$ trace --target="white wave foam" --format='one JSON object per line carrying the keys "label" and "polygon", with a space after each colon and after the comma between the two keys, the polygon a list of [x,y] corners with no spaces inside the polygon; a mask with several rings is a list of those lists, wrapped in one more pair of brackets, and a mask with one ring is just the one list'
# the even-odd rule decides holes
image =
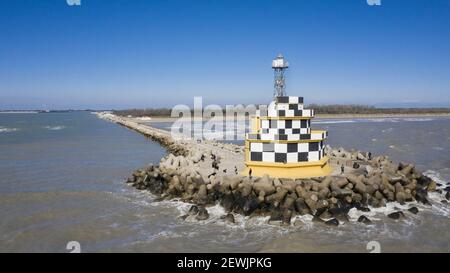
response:
{"label": "white wave foam", "polygon": [[0,111],[0,114],[36,114],[39,112],[35,111]]}
{"label": "white wave foam", "polygon": [[432,121],[435,119],[431,118],[406,118],[403,120],[408,121]]}
{"label": "white wave foam", "polygon": [[[228,213],[224,209],[219,203],[213,206],[206,207],[209,215],[208,220],[198,221],[195,216],[189,216],[184,219],[184,223],[199,225],[214,225],[222,227],[233,232],[249,232],[252,230],[256,229],[256,232],[261,233],[279,234],[280,235],[285,234],[294,227],[293,224],[290,226],[281,226],[269,224],[268,221],[270,217],[266,216],[248,216],[232,213],[235,219],[235,223],[230,223],[220,218]],[[179,200],[164,200],[159,202],[153,202],[149,205],[154,206],[171,207],[177,209],[180,214],[176,216],[180,217],[186,215],[193,204],[183,202]],[[307,222],[305,219],[305,226]]]}
{"label": "white wave foam", "polygon": [[[437,214],[446,216],[450,216],[450,209],[448,206],[441,203],[441,200],[445,199],[441,193],[435,192],[429,192],[428,196],[432,206],[425,205],[416,201],[405,204],[401,204],[397,202],[391,202],[387,203],[385,207],[376,208],[369,206],[371,212],[365,212],[359,211],[355,208],[351,209],[348,214],[351,221],[356,221],[362,215],[368,216],[372,220],[384,220],[388,214],[398,211],[406,211],[412,207],[416,207],[422,211],[428,211]],[[436,182],[442,184],[441,188],[444,188],[446,186],[447,182],[443,180],[438,172],[431,170],[429,170],[423,173],[432,179]],[[415,218],[420,217],[409,213],[407,217],[404,222],[408,225],[413,225]]]}
{"label": "white wave foam", "polygon": [[374,118],[370,119],[361,119],[361,121],[370,122],[388,122],[392,123],[405,122],[409,122],[428,121],[432,121],[435,119],[431,118]]}
{"label": "white wave foam", "polygon": [[46,126],[43,128],[45,128],[52,131],[62,130],[63,129],[67,127],[63,126]]}
{"label": "white wave foam", "polygon": [[313,123],[316,124],[333,124],[346,123],[365,122],[386,123],[410,122],[419,122],[432,121],[435,119],[431,118],[357,118],[359,119],[338,120],[318,120]]}
{"label": "white wave foam", "polygon": [[18,131],[20,129],[15,128],[11,128],[3,127],[0,126],[0,133],[6,133]]}
{"label": "white wave foam", "polygon": [[147,239],[151,241],[157,239],[161,239],[161,238],[165,239],[169,238],[171,239],[183,237],[182,234],[177,233],[173,231],[168,230],[164,230],[156,233],[149,236],[148,237]]}
{"label": "white wave foam", "polygon": [[379,122],[383,123],[382,122],[386,123],[388,122],[392,123],[396,123],[401,121],[401,119],[395,118],[375,118],[371,119],[363,119],[360,121],[369,122]]}
{"label": "white wave foam", "polygon": [[333,120],[327,121],[329,120],[318,120],[313,122],[315,123],[313,124],[332,124],[349,123],[354,123],[357,121],[355,120]]}
{"label": "white wave foam", "polygon": [[[441,194],[437,192],[429,192],[428,196],[433,206],[432,205],[432,210],[439,214],[444,215],[448,217],[450,216],[450,207],[447,205],[441,203],[442,200],[445,200],[445,190],[443,194]],[[447,181],[443,178],[442,177],[439,172],[432,170],[427,170],[427,171],[423,173],[437,183],[441,184],[441,186],[437,188],[442,190],[446,187],[448,186],[449,181]]]}
{"label": "white wave foam", "polygon": [[302,225],[300,226],[306,230],[310,230],[314,228],[314,223],[312,222],[313,216],[311,215],[295,215],[291,220],[292,223],[301,222]]}
{"label": "white wave foam", "polygon": [[439,172],[432,170],[428,170],[423,173],[423,174],[428,177],[435,181],[437,183],[443,184],[444,185],[448,183],[449,182],[442,178]]}
{"label": "white wave foam", "polygon": [[[275,224],[269,224],[269,216],[246,216],[233,213],[235,219],[235,223],[230,223],[220,218],[228,213],[224,209],[221,205],[217,204],[216,205],[207,207],[209,218],[203,221],[196,220],[194,215],[187,217],[183,222],[189,225],[195,225],[206,226],[211,225],[223,228],[235,235],[237,231],[244,238],[247,234],[255,232],[262,236],[278,236],[301,230],[304,231],[333,232],[335,234],[349,232],[347,229],[341,230],[329,229],[313,222],[311,215],[296,215],[291,220],[291,225],[286,226]],[[385,207],[378,208],[370,207],[370,212],[362,212],[354,208],[350,210],[348,214],[351,223],[340,222],[341,225],[351,227],[351,229],[360,227],[356,222],[361,215],[365,215],[376,224],[372,226],[364,226],[368,230],[375,230],[379,232],[381,224],[385,226],[386,236],[397,238],[400,236],[407,237],[410,235],[405,229],[411,226],[420,225],[422,217],[420,212],[417,216],[407,211],[412,207],[417,207],[419,211],[431,213],[448,217],[450,214],[450,209],[445,205],[440,202],[443,198],[441,194],[434,192],[430,192],[428,197],[433,206],[426,205],[416,202],[411,202],[403,205],[396,202],[388,202]],[[162,208],[174,207],[179,214],[175,213],[174,217],[186,215],[193,204],[183,202],[179,200],[166,200],[155,202],[153,197],[150,193],[140,194],[141,205]],[[389,220],[395,221],[387,218],[387,215],[397,211],[402,211],[406,216],[398,225],[403,226],[402,232],[391,230]],[[445,185],[446,183],[440,176],[438,172],[430,170],[424,173],[438,183]],[[176,237],[180,234],[154,234],[158,237]],[[295,222],[300,222],[297,226]]]}

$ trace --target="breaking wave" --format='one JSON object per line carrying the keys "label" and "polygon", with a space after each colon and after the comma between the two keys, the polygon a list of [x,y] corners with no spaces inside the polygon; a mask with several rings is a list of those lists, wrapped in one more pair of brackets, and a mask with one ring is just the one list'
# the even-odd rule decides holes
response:
{"label": "breaking wave", "polygon": [[65,128],[65,126],[46,126],[43,128],[53,131],[61,130]]}
{"label": "breaking wave", "polygon": [[358,118],[356,119],[332,120],[327,120],[321,119],[314,121],[314,124],[332,124],[353,123],[364,123],[368,122],[383,123],[388,123],[409,122],[419,122],[432,121],[436,119],[430,118]]}
{"label": "breaking wave", "polygon": [[354,123],[358,121],[355,120],[318,120],[313,122],[315,123],[313,124],[332,124],[349,123]]}
{"label": "breaking wave", "polygon": [[0,133],[6,133],[18,131],[20,129],[15,128],[11,128],[1,127],[0,125]]}

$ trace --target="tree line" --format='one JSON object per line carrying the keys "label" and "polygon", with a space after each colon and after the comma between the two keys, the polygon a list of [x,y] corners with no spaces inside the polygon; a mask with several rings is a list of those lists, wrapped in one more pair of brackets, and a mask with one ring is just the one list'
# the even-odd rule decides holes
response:
{"label": "tree line", "polygon": [[[450,113],[450,108],[378,108],[366,105],[322,105],[312,104],[305,107],[309,109],[315,109],[316,114],[446,114]],[[171,113],[171,108],[147,108],[145,109],[134,109],[116,110],[112,112],[115,114],[121,116],[146,117],[148,116],[153,117],[170,117]],[[224,113],[225,115],[225,108]]]}

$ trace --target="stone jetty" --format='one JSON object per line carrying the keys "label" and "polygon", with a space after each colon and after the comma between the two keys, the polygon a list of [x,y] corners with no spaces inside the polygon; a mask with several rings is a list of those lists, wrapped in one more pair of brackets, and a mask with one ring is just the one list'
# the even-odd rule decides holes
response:
{"label": "stone jetty", "polygon": [[[417,170],[414,165],[405,163],[394,163],[386,156],[374,156],[368,152],[358,151],[348,151],[343,148],[333,149],[327,145],[325,153],[330,157],[330,163],[334,170],[331,176],[308,179],[279,179],[266,176],[260,177],[243,176],[239,173],[244,167],[244,147],[210,141],[197,142],[187,139],[173,139],[168,132],[138,122],[131,118],[127,118],[101,113],[99,117],[119,124],[143,134],[165,147],[169,153],[156,166],[152,165],[136,170],[125,182],[139,190],[148,191],[157,196],[159,200],[168,199],[176,199],[193,204],[185,218],[191,215],[201,221],[209,218],[207,207],[219,204],[228,212],[221,218],[234,223],[234,213],[250,216],[269,216],[269,222],[289,225],[295,215],[312,215],[314,220],[333,227],[349,220],[348,213],[350,209],[355,208],[363,212],[369,212],[371,208],[385,207],[388,202],[413,203],[408,210],[391,213],[385,218],[396,222],[409,215],[420,213],[413,202],[419,202],[430,206],[428,192],[440,192],[444,201],[450,198],[434,181]],[[358,219],[358,223],[371,225],[372,221],[364,215]]]}

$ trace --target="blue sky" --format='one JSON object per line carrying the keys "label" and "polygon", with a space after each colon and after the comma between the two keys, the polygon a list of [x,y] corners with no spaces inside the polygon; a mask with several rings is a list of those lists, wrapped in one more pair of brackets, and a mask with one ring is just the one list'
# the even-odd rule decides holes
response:
{"label": "blue sky", "polygon": [[203,96],[207,104],[266,103],[271,100],[273,85],[271,61],[278,53],[283,53],[292,65],[288,72],[287,91],[289,95],[305,96],[306,103],[338,104],[349,103],[389,106],[450,106],[450,0],[381,0],[382,6],[368,6],[365,0],[298,0],[294,1],[272,0],[182,0],[178,1],[136,0],[81,0],[82,6],[68,6],[65,0],[0,0],[0,109],[35,108],[57,109],[68,108],[116,108],[172,106],[176,104],[193,104],[193,96]]}

